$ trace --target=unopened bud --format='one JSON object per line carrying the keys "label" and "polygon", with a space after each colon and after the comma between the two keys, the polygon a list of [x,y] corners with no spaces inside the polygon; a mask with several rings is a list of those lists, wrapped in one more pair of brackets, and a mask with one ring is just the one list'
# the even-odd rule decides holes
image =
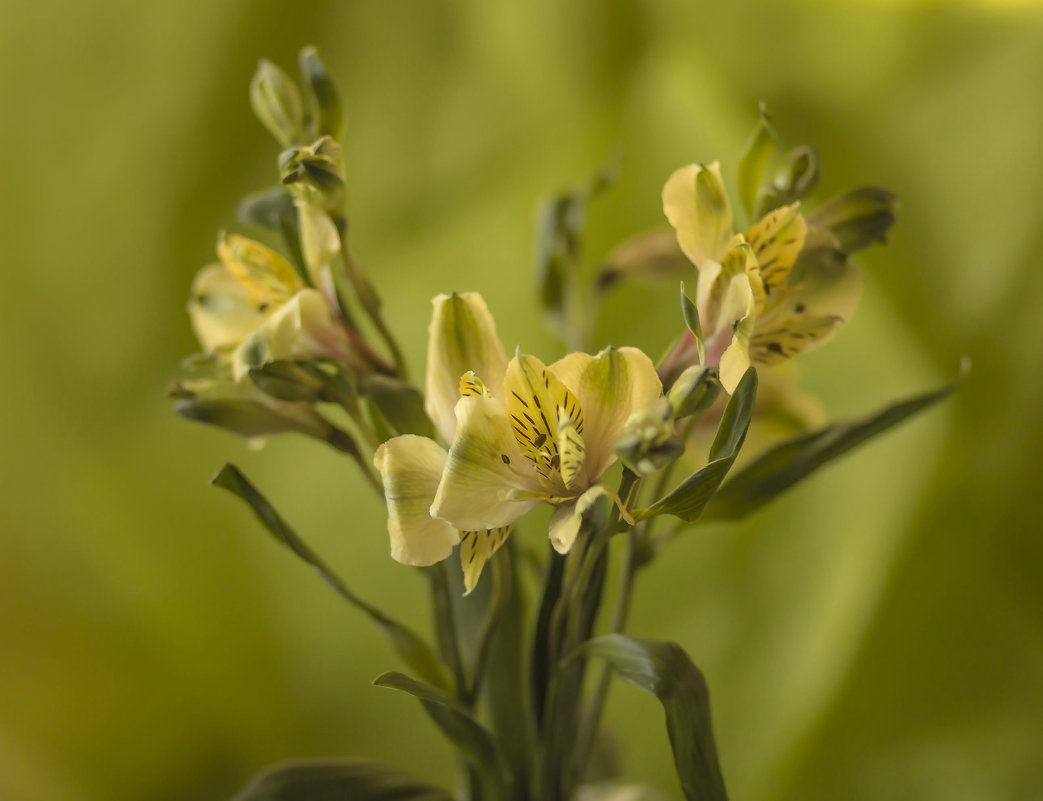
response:
{"label": "unopened bud", "polygon": [[281,68],[266,60],[261,60],[250,86],[250,102],[256,116],[280,144],[284,148],[292,147],[303,140],[303,111],[300,93],[292,80]]}
{"label": "unopened bud", "polygon": [[334,218],[342,218],[344,213],[345,167],[341,146],[327,135],[305,148],[295,147],[284,151],[279,157],[279,168],[282,184],[289,186],[299,193],[313,190],[321,197],[322,205]]}
{"label": "unopened bud", "polygon": [[674,419],[677,420],[704,412],[713,404],[719,394],[721,387],[717,368],[694,365],[688,368],[679,376],[667,394],[667,398],[672,407]]}
{"label": "unopened bud", "polygon": [[849,255],[878,242],[885,241],[887,232],[894,223],[898,202],[896,196],[886,190],[874,187],[861,187],[825,203],[807,216],[809,226],[827,229],[835,236],[842,252]]}
{"label": "unopened bud", "polygon": [[616,444],[615,452],[624,464],[639,475],[647,475],[660,469],[674,461],[684,450],[683,443],[675,431],[673,406],[667,398],[659,398],[633,412],[624,424],[623,432]]}
{"label": "unopened bud", "polygon": [[305,103],[311,127],[313,138],[327,135],[336,140],[343,135],[343,115],[339,94],[314,46],[307,46],[301,50],[299,60],[303,81]]}

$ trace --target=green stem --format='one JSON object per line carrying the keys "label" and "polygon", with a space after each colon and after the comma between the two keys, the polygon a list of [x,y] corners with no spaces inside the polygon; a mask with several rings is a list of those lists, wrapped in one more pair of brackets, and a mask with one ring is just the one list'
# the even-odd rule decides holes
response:
{"label": "green stem", "polygon": [[459,646],[459,639],[450,591],[448,572],[445,561],[440,561],[427,570],[431,581],[431,594],[435,628],[440,655],[452,672],[458,698],[466,692],[467,681]]}
{"label": "green stem", "polygon": [[461,700],[468,709],[473,709],[479,692],[498,624],[511,591],[509,569],[503,562],[511,557],[507,548],[502,548],[491,558],[492,576],[492,586],[489,604],[477,642],[474,658],[471,683],[461,695]]}

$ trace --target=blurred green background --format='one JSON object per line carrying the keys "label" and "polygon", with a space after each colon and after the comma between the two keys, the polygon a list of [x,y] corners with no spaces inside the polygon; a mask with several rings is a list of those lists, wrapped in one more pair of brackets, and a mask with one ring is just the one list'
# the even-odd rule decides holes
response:
{"label": "blurred green background", "polygon": [[[720,157],[730,175],[763,98],[787,144],[816,144],[825,170],[819,198],[865,182],[891,187],[904,203],[889,246],[864,253],[865,293],[858,316],[831,346],[801,359],[804,383],[839,417],[948,380],[968,353],[975,369],[958,397],[822,474],[743,524],[692,529],[640,587],[631,631],[680,641],[704,669],[711,688],[723,767],[734,799],[1034,799],[1043,797],[1043,552],[1038,512],[1043,421],[1041,215],[1043,188],[1043,17],[1035,4],[656,0],[138,3],[3,3],[0,37],[3,165],[0,223],[5,285],[0,297],[5,389],[0,397],[0,798],[24,801],[225,799],[265,763],[293,756],[350,753],[386,760],[438,781],[451,776],[451,754],[410,699],[368,686],[371,677],[398,665],[378,635],[307,570],[265,538],[243,507],[205,482],[226,459],[239,463],[363,596],[423,626],[427,620],[422,577],[388,559],[383,510],[336,453],[299,440],[276,440],[257,453],[232,436],[176,419],[162,391],[194,344],[183,308],[192,274],[210,259],[217,229],[234,227],[237,198],[273,182],[275,147],[248,109],[247,85],[260,56],[292,67],[300,45],[317,43],[340,84],[349,118],[346,148],[355,249],[372,271],[415,367],[421,367],[430,296],[471,288],[485,294],[506,342],[555,359],[559,346],[539,322],[531,274],[537,208],[550,193],[584,181],[616,150],[624,154],[621,184],[593,209],[588,254],[594,259],[622,237],[660,222],[659,188],[676,166]],[[678,795],[658,704],[629,686],[615,689],[609,711],[625,742],[627,775]],[[674,290],[640,289],[614,295],[598,339],[660,351],[680,324]]]}

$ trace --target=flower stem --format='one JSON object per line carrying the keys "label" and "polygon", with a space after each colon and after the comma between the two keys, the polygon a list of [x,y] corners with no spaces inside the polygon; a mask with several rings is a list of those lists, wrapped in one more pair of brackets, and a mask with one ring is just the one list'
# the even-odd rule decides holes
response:
{"label": "flower stem", "polygon": [[466,690],[467,682],[459,646],[459,640],[450,592],[446,563],[442,561],[437,563],[427,570],[431,583],[432,608],[439,651],[441,657],[449,667],[452,673],[458,697],[462,697]]}

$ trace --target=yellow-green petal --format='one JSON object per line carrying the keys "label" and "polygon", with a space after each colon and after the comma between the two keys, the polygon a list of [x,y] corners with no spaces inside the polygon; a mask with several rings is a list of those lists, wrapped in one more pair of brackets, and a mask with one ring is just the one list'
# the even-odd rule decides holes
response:
{"label": "yellow-green petal", "polygon": [[[753,292],[743,275],[738,275],[733,279],[726,302],[734,317],[732,340],[721,356],[719,367],[721,384],[729,394],[733,392],[750,365],[750,342],[756,323]],[[745,304],[745,313],[741,310]]]}
{"label": "yellow-green petal", "polygon": [[781,286],[803,247],[807,230],[806,222],[800,212],[800,203],[796,203],[773,210],[749,229],[746,238],[757,259],[765,292],[770,294]]}
{"label": "yellow-green petal", "polygon": [[298,196],[294,201],[298,214],[302,255],[312,284],[320,289],[332,285],[332,279],[329,275],[329,266],[332,259],[339,253],[341,246],[340,238],[335,226],[327,213],[318,204],[318,197],[313,200]]}
{"label": "yellow-green petal", "polygon": [[464,596],[469,595],[475,587],[485,564],[505,542],[513,526],[505,526],[499,528],[480,531],[461,532],[460,547],[460,558],[463,572],[465,591]]}
{"label": "yellow-green petal", "polygon": [[456,409],[457,426],[439,486],[431,507],[431,514],[448,522],[461,531],[487,530],[509,525],[536,505],[536,500],[513,500],[518,492],[540,491],[540,486],[532,472],[530,463],[522,455],[511,430],[505,406],[498,398],[468,396],[459,399]]}
{"label": "yellow-green petal", "polygon": [[278,306],[286,302],[304,286],[289,262],[276,252],[257,242],[239,235],[223,235],[218,240],[217,253],[223,265],[240,281],[250,298],[261,308]]}
{"label": "yellow-green petal", "polygon": [[237,279],[223,265],[213,264],[200,271],[193,282],[191,298],[187,307],[194,331],[205,351],[212,352],[216,350],[236,347],[264,322],[269,313],[259,311]]}
{"label": "yellow-green petal", "polygon": [[413,435],[404,435],[387,441],[378,448],[374,457],[374,463],[382,477],[389,514],[388,527],[392,557],[401,563],[413,565],[430,565],[448,557],[460,537],[458,530],[444,521],[432,518],[429,512],[442,472],[446,457],[445,451],[430,439]]}
{"label": "yellow-green petal", "polygon": [[634,347],[606,348],[594,356],[583,353],[572,353],[552,365],[548,370],[571,390],[583,411],[584,423],[582,434],[586,449],[586,484],[593,483],[615,459],[613,449],[631,412],[662,396],[662,387],[654,365],[646,354]]}
{"label": "yellow-green petal", "polygon": [[718,162],[708,165],[691,164],[674,172],[666,182],[662,194],[664,213],[676,231],[680,248],[700,270],[706,260],[720,260],[734,232],[732,212]]}
{"label": "yellow-green petal", "polygon": [[460,395],[460,379],[463,374],[472,371],[495,396],[501,397],[507,357],[496,332],[495,323],[483,298],[478,293],[469,292],[460,294],[438,295],[433,301],[434,310],[429,329],[425,402],[425,410],[447,442],[452,441],[456,424],[455,408]]}

